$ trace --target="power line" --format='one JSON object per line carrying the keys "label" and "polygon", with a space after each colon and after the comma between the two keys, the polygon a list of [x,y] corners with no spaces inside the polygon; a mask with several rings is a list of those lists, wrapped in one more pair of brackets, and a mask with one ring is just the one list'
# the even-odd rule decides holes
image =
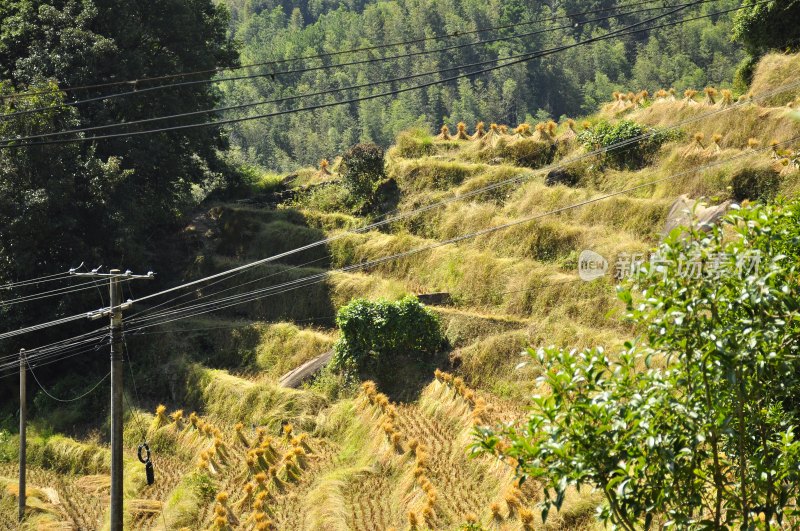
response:
{"label": "power line", "polygon": [[[339,239],[345,235],[339,235],[315,242],[299,248],[259,260],[237,267],[139,298],[134,302],[142,302],[172,292],[213,280],[231,276],[261,265],[317,246],[326,244]],[[522,180],[518,177],[481,188],[469,193],[451,198],[423,207],[412,212],[386,219],[380,222],[368,225],[352,232],[358,233],[402,219],[441,206],[506,185]],[[0,340],[85,318],[90,318],[106,309],[102,308],[96,311],[84,313],[0,334]],[[655,133],[648,133],[586,154],[573,160],[562,161],[557,165],[548,165],[545,169],[562,166],[575,160],[620,148],[637,142]],[[738,102],[731,106],[700,114],[672,127],[677,127],[715,115],[732,110],[750,102]],[[751,98],[756,101],[793,88],[800,85],[800,82],[794,82]]]}
{"label": "power line", "polygon": [[112,374],[109,372],[88,391],[77,397],[69,399],[65,399],[59,398],[51,394],[41,383],[30,365],[26,360],[27,365],[30,373],[42,391],[47,396],[53,400],[63,403],[69,403],[78,401],[84,398],[93,392]]}
{"label": "power line", "polygon": [[[408,218],[427,211],[476,196],[498,188],[521,182],[529,176],[517,176],[476,189],[472,191],[427,205],[399,215],[385,214],[382,220],[304,246],[200,279],[137,299],[136,303],[142,301],[218,278],[217,282],[204,286],[207,288],[231,278],[249,269],[319,246],[334,242],[348,234],[357,234]],[[538,170],[539,173],[561,167],[605,153],[627,147],[656,134],[652,132],[643,134],[609,146],[591,151],[544,167]],[[736,102],[730,106],[702,113],[665,128],[664,130],[676,130],[688,124],[703,120],[722,113],[729,112],[750,102]],[[763,99],[800,86],[800,82],[794,82],[757,96],[754,100]],[[297,266],[244,283],[243,285],[254,283],[316,262],[323,258],[319,258]],[[155,306],[133,314],[131,318],[152,311],[159,307],[191,294],[186,293]],[[235,286],[199,298],[206,298],[237,287]]]}
{"label": "power line", "polygon": [[[31,363],[33,367],[37,367],[72,357],[79,354],[89,352],[95,352],[105,345],[110,344],[106,336],[89,341],[87,340],[77,341],[72,344],[66,345],[57,349],[52,349],[48,351],[39,351],[27,353],[26,356],[29,356],[28,363]],[[0,372],[11,370],[12,374],[19,367],[18,354],[15,360],[13,361],[0,364]]]}
{"label": "power line", "polygon": [[[543,51],[513,56],[503,59],[496,59],[468,65],[463,68],[507,60],[513,57],[518,59],[472,72],[456,75],[444,79],[396,89],[390,91],[344,100],[250,116],[214,121],[165,127],[157,129],[100,135],[79,138],[47,140],[17,144],[13,144],[23,139],[5,139],[6,144],[0,145],[0,149],[19,148],[42,145],[92,141],[123,137],[130,137],[171,131],[224,125],[321,109],[371,100],[403,93],[478,75],[521,63],[584,45],[616,37],[677,25],[742,9],[742,7],[727,10],[642,29],[631,29],[666,17],[705,0],[697,0],[681,6],[669,12],[606,34],[575,43]],[[401,81],[412,77],[407,76],[394,81]],[[42,135],[33,135],[25,138],[38,138]],[[383,81],[372,84],[383,84]],[[419,75],[432,75],[428,73]],[[442,69],[445,71],[453,69]]]}
{"label": "power line", "polygon": [[0,333],[0,340],[9,338],[25,334],[58,325],[76,321],[91,316],[93,312],[87,312],[89,313],[78,314],[27,327],[22,328],[14,331]]}
{"label": "power line", "polygon": [[[53,342],[39,347],[35,350],[38,352],[43,352],[49,350],[57,349],[81,340],[92,338],[96,339],[100,336],[107,332],[107,327],[101,327],[101,328],[69,338]],[[18,359],[18,353],[1,355],[0,356],[0,362],[11,359]],[[35,351],[31,349],[28,355],[30,355]]]}
{"label": "power line", "polygon": [[75,285],[42,292],[12,299],[4,300],[0,299],[0,308],[47,298],[55,297],[88,290],[95,289],[96,285],[92,280]]}
{"label": "power line", "polygon": [[[34,367],[39,367],[62,361],[69,359],[91,352],[97,352],[102,345],[85,349],[66,355],[56,357],[52,357],[47,361],[35,364]],[[10,373],[0,376],[0,379],[15,376],[16,370],[18,370],[18,362],[12,366],[12,370]],[[0,368],[0,369],[6,371],[7,367]]]}
{"label": "power line", "polygon": [[[289,70],[189,81],[139,89],[66,102],[55,105],[22,110],[0,115],[0,120],[9,119],[17,116],[49,111],[60,108],[76,107],[88,103],[142,94],[165,89],[261,78],[288,75],[403,59],[464,48],[485,45],[497,42],[523,38],[566,29],[574,29],[589,24],[625,16],[629,16],[646,12],[665,9],[668,7],[651,7],[649,8],[616,14],[553,28],[543,28],[536,31],[448,46],[434,49],[340,63],[301,68]],[[286,101],[308,96],[294,96],[294,97],[236,106],[228,108],[210,109],[175,115],[79,129],[68,132],[87,131],[143,123],[177,117],[220,112],[224,110],[239,109],[257,105]],[[426,75],[476,66],[472,64],[444,69],[399,79],[405,80]],[[336,92],[358,88],[360,87],[351,87],[336,89]],[[702,0],[698,3],[716,2],[720,0]],[[391,79],[380,83],[391,83],[398,80]],[[496,61],[495,59],[478,64],[485,64]],[[61,133],[51,133],[43,136],[53,136]],[[25,137],[14,140],[24,140],[29,137]],[[331,92],[326,90],[323,94]]]}
{"label": "power line", "polygon": [[62,272],[43,276],[37,278],[7,283],[0,286],[0,290],[12,290],[31,285],[35,285],[57,281],[65,280],[67,278],[76,271],[82,268],[84,264],[82,262],[78,267]]}
{"label": "power line", "polygon": [[[34,361],[60,355],[61,353],[78,348],[84,348],[90,346],[96,347],[105,343],[108,336],[107,333],[92,336],[94,337],[82,337],[85,335],[80,335],[66,340],[61,344],[48,347],[43,347],[31,351],[27,354],[29,361]],[[4,355],[4,361],[0,365],[0,369],[6,369],[14,366],[19,357],[16,355]]]}
{"label": "power line", "polygon": [[[495,232],[581,207],[668,181],[678,177],[705,170],[751,156],[751,151],[722,160],[710,162],[700,166],[647,182],[570,205],[484,229],[407,251],[313,275],[265,288],[260,289],[189,307],[175,313],[171,318],[160,320],[152,318],[142,320],[142,325],[132,329],[134,331],[162,324],[209,313],[265,297],[278,295],[324,281],[331,275],[351,272],[369,268],[391,261],[403,258]],[[776,145],[786,145],[800,139],[799,135]],[[772,150],[774,146],[769,146],[754,151]]]}
{"label": "power line", "polygon": [[[774,146],[768,146],[722,160],[710,162],[700,166],[600,196],[542,213],[529,216],[496,226],[487,228],[422,247],[315,275],[222,299],[213,302],[214,307],[209,308],[209,303],[187,308],[169,319],[148,321],[128,331],[133,333],[151,327],[205,314],[262,298],[281,294],[318,283],[325,280],[330,275],[361,270],[395,260],[481,236],[546,217],[554,215],[648,187],[689,174],[705,170],[751,156],[753,152],[761,152],[773,149]],[[798,140],[800,135],[775,144],[779,146],[789,144]],[[0,365],[0,370],[7,368],[14,364],[8,364],[4,367]]]}
{"label": "power line", "polygon": [[[171,333],[202,332],[216,330],[240,328],[252,324],[252,322],[209,327],[185,329],[176,329],[148,332],[137,332],[135,328],[127,333],[134,336],[157,335]],[[493,293],[492,296],[501,296],[510,294],[525,293],[539,290],[554,286],[563,285],[574,283],[582,280],[579,278],[571,278],[566,280],[550,282],[533,287],[524,289]],[[295,324],[300,323],[335,319],[338,315],[329,315],[327,316],[317,317],[305,319],[287,319]],[[457,297],[458,302],[484,300],[488,296],[481,296],[479,297]]]}
{"label": "power line", "polygon": [[[214,74],[227,70],[237,70],[263,66],[268,66],[305,60],[322,59],[347,54],[388,48],[448,39],[457,37],[507,29],[587,15],[661,2],[663,0],[647,0],[639,2],[580,12],[574,12],[547,19],[541,19],[473,30],[462,31],[392,43],[362,47],[299,57],[267,61],[209,69],[141,78],[137,79],[93,84],[62,88],[57,91],[68,92],[126,85],[136,85],[143,82],[162,80],[195,75],[208,74]],[[0,100],[30,97],[43,94],[51,94],[55,91],[41,90],[16,94],[0,95]]]}
{"label": "power line", "polygon": [[[686,8],[694,4],[686,4],[666,14],[655,17],[651,20],[656,20]],[[143,300],[154,297],[161,294],[166,293],[161,291],[160,293],[145,297],[138,300]],[[212,276],[205,279],[199,281],[195,281],[194,284],[201,282],[203,282],[215,277],[216,276]],[[644,21],[635,24],[629,27],[638,26],[646,23],[650,21]],[[180,287],[181,289],[193,284],[194,283],[188,283]],[[230,271],[222,274],[218,274],[217,276],[227,275],[234,271]],[[18,331],[16,332],[12,332],[12,334],[27,333],[24,331]],[[617,31],[612,33],[620,33],[624,30]],[[248,265],[247,268],[254,267],[254,265]],[[4,335],[0,335],[0,339],[4,339]],[[173,288],[174,290],[179,288]]]}

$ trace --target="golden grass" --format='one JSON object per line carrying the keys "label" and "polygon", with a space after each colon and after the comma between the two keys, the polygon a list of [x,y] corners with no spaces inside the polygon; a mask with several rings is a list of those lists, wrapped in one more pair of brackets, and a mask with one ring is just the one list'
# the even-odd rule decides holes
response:
{"label": "golden grass", "polygon": [[[214,349],[203,362],[243,373],[191,365],[185,383],[190,405],[203,414],[183,414],[171,408],[143,415],[160,456],[181,463],[178,486],[169,494],[145,495],[141,465],[132,462],[127,492],[130,523],[156,516],[164,499],[166,516],[172,527],[203,528],[372,529],[452,529],[468,521],[490,529],[595,529],[594,512],[602,497],[594,491],[569,492],[562,508],[542,524],[535,506],[541,495],[534,486],[516,484],[509,463],[466,457],[474,426],[518,418],[542,368],[521,353],[526,346],[615,347],[635,332],[618,318],[622,310],[609,277],[589,283],[575,281],[578,252],[588,247],[610,258],[620,252],[647,252],[658,240],[670,205],[678,193],[726,197],[748,167],[780,174],[778,189],[785,192],[800,189],[800,175],[779,148],[732,163],[505,230],[382,265],[365,272],[336,275],[302,297],[270,298],[242,310],[247,319],[223,321],[241,327],[202,334]],[[578,187],[545,186],[543,173],[520,165],[536,166],[521,149],[548,147],[558,138],[557,157],[577,153],[574,122],[541,124],[535,132],[519,127],[512,139],[496,124],[471,136],[460,123],[454,140],[415,131],[401,136],[389,155],[389,170],[403,190],[400,212],[517,176],[525,177],[520,183],[453,204],[392,227],[391,231],[346,236],[330,246],[333,266],[357,263],[431,244],[444,239],[569,205],[674,173],[800,134],[800,125],[786,109],[749,105],[695,123],[685,131],[689,139],[666,144],[652,165],[639,171],[581,170]],[[280,389],[268,382],[275,376],[331,347],[335,334],[289,323],[249,323],[251,317],[326,315],[355,297],[388,298],[429,291],[449,291],[454,305],[435,308],[453,348],[454,374],[438,373],[414,403],[397,404],[371,386],[356,398],[332,403],[312,392]],[[214,256],[210,268],[241,263],[242,256],[269,253],[283,236],[293,245],[312,233],[335,234],[365,221],[353,215],[309,209],[301,213],[232,206],[228,257]],[[54,437],[32,441],[32,458],[64,473],[92,474],[75,481],[75,488],[89,496],[106,495],[108,451],[103,448]],[[663,126],[733,102],[730,92],[705,90],[702,105],[695,92],[676,102],[673,91],[661,90],[648,106],[649,94],[617,93],[610,112],[626,112],[645,125]],[[778,73],[759,70],[753,91],[771,76],[793,77],[784,70],[797,59],[768,55]],[[275,268],[241,276],[245,281],[278,271],[277,282],[318,271]],[[45,491],[31,503],[51,503]],[[317,170],[305,170],[304,177],[313,181]],[[217,320],[198,320],[198,325],[213,326]],[[302,235],[290,226],[305,225]]]}
{"label": "golden grass", "polygon": [[[778,53],[771,53],[764,56],[759,62],[755,70],[750,90],[751,96],[758,96],[772,91],[782,86],[800,81],[800,54],[785,55]],[[800,87],[772,96],[765,100],[764,104],[774,106],[784,106],[791,102],[800,95]]]}
{"label": "golden grass", "polygon": [[111,483],[111,477],[108,475],[86,475],[88,476],[83,476],[76,480],[75,485],[78,488],[88,493],[93,493],[95,494],[110,489]]}
{"label": "golden grass", "polygon": [[314,418],[326,403],[324,398],[312,392],[287,389],[265,382],[255,382],[234,376],[225,371],[206,369],[198,365],[192,365],[189,372],[187,386],[191,390],[190,398],[209,415],[231,425],[240,422],[265,426],[275,427],[286,421],[305,428],[314,428]]}
{"label": "golden grass", "polygon": [[315,330],[301,329],[290,323],[276,323],[267,325],[257,325],[260,336],[259,342],[255,349],[255,362],[257,367],[273,378],[277,378],[292,369],[316,357],[332,348],[335,338],[330,334]]}
{"label": "golden grass", "polygon": [[110,470],[110,451],[93,443],[82,443],[60,435],[56,435],[46,439],[43,445],[31,444],[29,448],[29,461],[36,463],[45,468],[64,473],[83,474],[107,474]]}
{"label": "golden grass", "polygon": [[[783,141],[800,135],[800,122],[792,118],[791,109],[783,107],[763,107],[756,105],[738,106],[735,110],[716,114],[691,124],[691,128],[687,133],[702,133],[709,139],[714,133],[725,132],[721,147],[733,147],[740,149],[746,145],[749,138],[755,138],[765,145],[772,139]],[[632,113],[631,118],[648,126],[668,127],[672,124],[709,112],[707,108],[699,105],[686,106],[675,103],[648,107]]]}

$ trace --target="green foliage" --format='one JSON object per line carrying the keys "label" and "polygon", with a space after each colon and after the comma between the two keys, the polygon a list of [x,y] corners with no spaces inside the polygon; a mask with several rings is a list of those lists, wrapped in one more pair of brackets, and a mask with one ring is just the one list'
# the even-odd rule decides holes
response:
{"label": "green foliage", "polygon": [[385,162],[383,149],[372,143],[361,143],[353,146],[343,154],[340,171],[345,187],[350,193],[352,198],[356,201],[365,203],[371,201],[378,183],[385,178]]}
{"label": "green foliage", "polygon": [[336,320],[341,332],[340,338],[334,346],[333,366],[341,370],[354,369],[365,370],[374,368],[397,356],[403,356],[421,360],[431,356],[442,348],[444,341],[440,326],[439,318],[411,295],[396,302],[381,300],[372,302],[364,299],[356,299],[339,310]]}
{"label": "green foliage", "polygon": [[12,437],[11,433],[5,430],[0,429],[0,463],[5,463],[10,462],[18,458],[19,452],[19,442],[18,437]]}
{"label": "green foliage", "polygon": [[747,92],[748,88],[752,82],[757,64],[757,57],[749,56],[741,60],[734,75],[733,84],[734,89],[738,92],[743,93]]}
{"label": "green foliage", "polygon": [[563,502],[568,485],[598,487],[607,500],[600,515],[623,530],[650,528],[661,514],[675,527],[709,529],[756,528],[755,514],[790,526],[798,524],[791,508],[800,491],[798,460],[800,443],[795,432],[800,415],[800,364],[797,357],[800,317],[795,278],[800,244],[800,201],[775,207],[758,206],[735,211],[710,233],[674,231],[658,249],[659,262],[644,266],[631,287],[619,293],[628,306],[628,318],[638,325],[644,337],[641,345],[626,344],[626,349],[612,358],[599,348],[582,351],[539,350],[535,355],[546,370],[539,383],[553,392],[547,397],[537,396],[528,422],[496,432],[480,430],[477,450],[503,454],[518,462],[518,474],[543,481],[546,488],[543,516]]}
{"label": "green foliage", "polygon": [[[78,263],[117,264],[135,271],[154,269],[166,280],[180,265],[176,256],[181,247],[164,243],[176,233],[182,218],[202,195],[197,189],[217,184],[228,167],[218,153],[228,145],[220,128],[205,129],[83,143],[43,145],[1,150],[0,159],[0,283],[64,271]],[[216,106],[221,95],[213,85],[201,84],[76,107],[59,106],[66,96],[58,88],[149,77],[184,71],[214,71],[218,67],[234,64],[238,58],[234,44],[227,36],[228,11],[209,0],[156,0],[143,9],[134,3],[114,0],[18,0],[0,3],[0,94],[27,93],[33,97],[3,99],[0,103],[0,137],[5,139],[186,112]],[[63,305],[28,305],[0,311],[8,326],[40,321],[98,302],[82,293],[63,298]],[[109,89],[80,91],[79,98],[98,96]],[[48,111],[7,116],[11,113],[42,107]]]}
{"label": "green foliage", "polygon": [[[628,120],[623,120],[613,124],[606,121],[601,121],[589,129],[579,132],[579,139],[587,149],[593,150],[608,147],[623,142],[631,142],[623,148],[611,150],[602,155],[603,161],[610,166],[620,169],[637,169],[647,164],[663,143],[674,137],[675,133],[649,130],[645,127],[635,122]],[[656,133],[648,138],[641,139],[642,135]]]}
{"label": "green foliage", "polygon": [[355,369],[349,370],[347,369],[335,368],[329,365],[324,368],[313,380],[308,387],[312,390],[320,393],[326,397],[332,402],[340,400],[354,397],[358,394],[359,388],[358,380],[353,377],[355,374]]}
{"label": "green foliage", "polygon": [[744,9],[737,12],[734,20],[733,33],[733,38],[745,45],[749,53],[753,56],[758,56],[769,50],[776,50],[797,49],[800,43],[800,1],[794,0],[778,0],[770,2],[760,2],[756,0],[744,0],[743,5]]}

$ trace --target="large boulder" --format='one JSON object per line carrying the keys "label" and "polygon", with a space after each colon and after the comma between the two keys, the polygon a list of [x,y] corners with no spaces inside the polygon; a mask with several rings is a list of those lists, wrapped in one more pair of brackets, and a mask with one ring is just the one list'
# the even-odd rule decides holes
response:
{"label": "large boulder", "polygon": [[677,227],[682,226],[693,226],[703,231],[708,231],[727,213],[733,203],[729,200],[714,206],[706,206],[706,204],[698,200],[691,199],[685,194],[678,197],[670,209],[662,236],[666,236]]}

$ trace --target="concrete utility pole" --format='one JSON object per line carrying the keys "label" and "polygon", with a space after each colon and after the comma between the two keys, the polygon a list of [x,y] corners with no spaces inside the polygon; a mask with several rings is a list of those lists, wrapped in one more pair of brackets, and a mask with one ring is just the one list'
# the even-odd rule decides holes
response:
{"label": "concrete utility pole", "polygon": [[111,531],[122,531],[123,513],[123,384],[122,357],[122,300],[119,281],[120,270],[111,270],[110,285],[110,327],[111,345],[110,349],[111,369],[111,508]]}
{"label": "concrete utility pole", "polygon": [[25,349],[21,349],[19,356],[19,369],[20,407],[19,430],[20,443],[19,456],[19,484],[18,497],[19,505],[18,519],[21,523],[25,517],[26,497],[26,449],[27,451],[26,436],[27,406],[26,395],[26,379],[27,367],[26,369]]}
{"label": "concrete utility pole", "polygon": [[127,281],[138,279],[153,279],[155,275],[151,272],[146,275],[133,275],[130,271],[122,272],[117,269],[111,269],[108,274],[101,274],[94,271],[90,273],[78,273],[74,275],[109,279],[110,307],[96,314],[96,319],[108,314],[110,318],[111,355],[111,483],[110,531],[123,531],[123,369],[122,336],[123,332],[122,323],[123,319],[122,312],[131,306],[132,301],[122,303],[122,295],[120,287],[120,279]]}

